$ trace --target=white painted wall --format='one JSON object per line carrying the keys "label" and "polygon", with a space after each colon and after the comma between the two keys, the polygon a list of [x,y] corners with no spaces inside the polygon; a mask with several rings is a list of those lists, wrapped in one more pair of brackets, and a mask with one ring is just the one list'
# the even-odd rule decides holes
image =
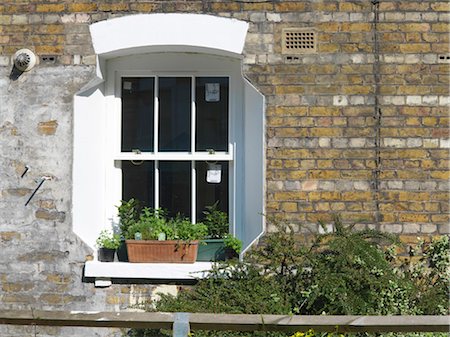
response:
{"label": "white painted wall", "polygon": [[91,247],[94,247],[95,241],[101,229],[108,227],[104,220],[105,200],[105,138],[105,98],[103,92],[103,83],[78,94],[74,97],[74,146],[73,169],[72,175],[73,179],[73,187],[72,208],[73,230],[81,239]]}

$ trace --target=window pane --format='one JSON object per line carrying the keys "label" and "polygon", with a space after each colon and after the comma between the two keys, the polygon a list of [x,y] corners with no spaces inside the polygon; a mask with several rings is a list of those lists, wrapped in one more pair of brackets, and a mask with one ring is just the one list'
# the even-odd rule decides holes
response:
{"label": "window pane", "polygon": [[154,162],[145,161],[138,165],[133,164],[131,161],[122,161],[122,199],[127,200],[134,198],[142,202],[143,206],[154,207]]}
{"label": "window pane", "polygon": [[154,78],[122,78],[122,140],[121,151],[126,152],[130,152],[134,149],[138,149],[142,151],[153,151],[153,136],[154,114]]}
{"label": "window pane", "polygon": [[191,78],[185,77],[161,77],[159,81],[159,151],[190,151],[191,127]]}
{"label": "window pane", "polygon": [[204,217],[203,212],[206,208],[206,206],[210,206],[218,201],[218,210],[228,213],[228,162],[218,162],[213,165],[219,165],[221,169],[221,179],[220,183],[207,183],[207,172],[209,164],[205,162],[196,162],[196,218],[199,223]]}
{"label": "window pane", "polygon": [[204,151],[211,149],[218,151],[227,151],[228,145],[228,91],[228,78],[224,77],[200,77],[196,79],[196,151]]}
{"label": "window pane", "polygon": [[191,213],[191,162],[171,162],[165,161],[163,162],[159,162],[159,179],[160,207],[169,211],[169,216],[175,216],[179,214],[189,218]]}

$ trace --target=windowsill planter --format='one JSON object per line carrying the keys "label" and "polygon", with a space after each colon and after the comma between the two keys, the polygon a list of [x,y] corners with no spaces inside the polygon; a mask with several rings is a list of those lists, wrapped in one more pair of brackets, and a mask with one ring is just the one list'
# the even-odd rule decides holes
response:
{"label": "windowsill planter", "polygon": [[236,253],[234,249],[226,246],[223,239],[205,239],[200,242],[198,249],[197,261],[202,262],[207,262],[224,261],[230,259],[239,257],[239,254]]}
{"label": "windowsill planter", "polygon": [[196,240],[188,242],[175,240],[157,241],[159,240],[126,240],[127,253],[129,262],[140,263],[193,263],[197,260],[198,246],[198,241]]}
{"label": "windowsill planter", "polygon": [[223,239],[205,239],[200,242],[198,249],[197,261],[223,261],[227,258],[225,254],[226,248]]}

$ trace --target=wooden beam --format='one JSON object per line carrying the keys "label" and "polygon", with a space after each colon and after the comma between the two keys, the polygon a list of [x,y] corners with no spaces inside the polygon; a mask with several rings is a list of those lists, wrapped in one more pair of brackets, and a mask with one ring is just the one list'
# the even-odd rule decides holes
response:
{"label": "wooden beam", "polygon": [[[449,316],[314,316],[264,315],[192,313],[188,317],[191,330],[272,331],[280,331],[289,332],[304,331],[311,329],[321,332],[326,331],[345,332],[450,332]],[[14,310],[0,310],[0,324],[26,325],[63,326],[122,328],[157,328],[172,329],[177,313],[147,312],[105,312],[71,311]]]}

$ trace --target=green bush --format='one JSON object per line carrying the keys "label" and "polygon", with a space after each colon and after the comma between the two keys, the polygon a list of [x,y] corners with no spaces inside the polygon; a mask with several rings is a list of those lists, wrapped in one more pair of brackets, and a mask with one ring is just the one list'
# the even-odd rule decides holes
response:
{"label": "green bush", "polygon": [[438,238],[433,238],[429,241],[420,241],[418,245],[410,250],[412,256],[419,256],[419,261],[414,263],[407,259],[398,269],[399,273],[405,278],[410,279],[414,286],[414,304],[418,313],[422,314],[437,315],[445,315],[449,314],[449,302],[448,302],[450,279],[450,258],[449,254],[450,248],[448,236],[442,236]]}
{"label": "green bush", "polygon": [[[389,246],[400,244],[395,236],[371,230],[356,230],[351,226],[345,226],[336,218],[333,234],[312,234],[301,243],[290,226],[278,222],[276,232],[266,235],[263,243],[249,254],[243,262],[236,261],[226,262],[215,267],[209,277],[199,281],[193,289],[180,291],[178,296],[162,295],[160,301],[155,304],[155,311],[263,314],[342,315],[393,315],[416,314],[448,314],[448,285],[449,277],[448,236],[419,245],[423,256],[418,265],[396,265],[397,258],[390,253]],[[194,336],[258,336],[258,333],[195,332]],[[293,334],[263,332],[260,336],[289,336]],[[144,333],[157,333],[149,330]]]}

